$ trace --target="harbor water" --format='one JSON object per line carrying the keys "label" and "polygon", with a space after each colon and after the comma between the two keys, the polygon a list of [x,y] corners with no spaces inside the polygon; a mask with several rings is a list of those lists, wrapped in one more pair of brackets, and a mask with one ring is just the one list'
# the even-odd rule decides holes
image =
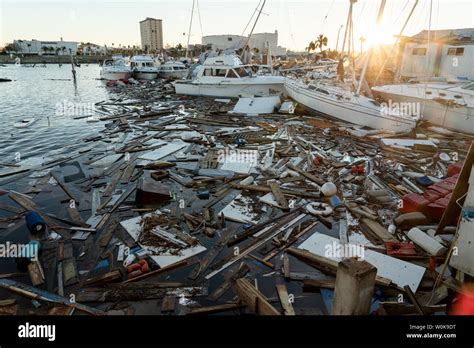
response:
{"label": "harbor water", "polygon": [[[0,120],[3,127],[2,136],[0,140],[0,162],[40,161],[66,154],[83,146],[82,138],[95,134],[98,130],[103,129],[103,124],[87,122],[85,116],[94,116],[94,103],[107,99],[108,95],[104,82],[98,79],[100,68],[97,64],[82,65],[76,68],[76,84],[72,79],[71,65],[52,65],[32,67],[9,65],[0,68],[0,78],[7,78],[13,81],[0,83]],[[17,128],[14,124],[22,120],[36,118],[32,125],[24,128]]]}

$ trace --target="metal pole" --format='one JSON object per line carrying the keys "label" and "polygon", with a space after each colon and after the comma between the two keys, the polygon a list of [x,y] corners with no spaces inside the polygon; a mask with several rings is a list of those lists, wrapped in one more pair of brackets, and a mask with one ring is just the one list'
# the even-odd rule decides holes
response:
{"label": "metal pole", "polygon": [[189,26],[188,37],[186,51],[186,59],[188,58],[189,48],[190,38],[192,26],[194,10],[195,6],[195,0],[193,0],[192,10],[190,24]]}

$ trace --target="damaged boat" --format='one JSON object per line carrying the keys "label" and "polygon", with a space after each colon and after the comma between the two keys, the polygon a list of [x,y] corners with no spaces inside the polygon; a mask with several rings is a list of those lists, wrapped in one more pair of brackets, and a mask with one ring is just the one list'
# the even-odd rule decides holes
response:
{"label": "damaged boat", "polygon": [[404,84],[388,85],[372,87],[374,94],[389,102],[396,103],[403,105],[419,105],[419,108],[410,108],[412,115],[419,112],[422,119],[428,122],[451,130],[456,131],[474,134],[474,82],[469,83],[459,84],[454,85],[446,83],[426,83]]}
{"label": "damaged boat", "polygon": [[206,59],[203,65],[197,68],[196,76],[193,80],[175,81],[174,86],[177,94],[200,96],[227,97],[237,97],[241,95],[253,95],[258,96],[284,93],[284,84],[285,78],[282,76],[258,75],[253,71],[249,65],[244,65],[238,56],[234,55],[223,55]]}

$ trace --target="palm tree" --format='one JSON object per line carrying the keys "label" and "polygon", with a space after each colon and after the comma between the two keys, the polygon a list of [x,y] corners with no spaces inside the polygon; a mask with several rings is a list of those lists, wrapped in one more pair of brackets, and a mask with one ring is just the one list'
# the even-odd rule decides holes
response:
{"label": "palm tree", "polygon": [[326,46],[327,46],[328,42],[327,36],[326,38],[323,34],[320,34],[316,40],[315,45],[316,43],[316,48],[319,48],[321,53],[323,51],[323,47]]}
{"label": "palm tree", "polygon": [[49,49],[50,53],[53,53],[54,51],[54,47],[53,46],[49,46],[48,51]]}
{"label": "palm tree", "polygon": [[67,47],[63,46],[62,45],[61,50],[64,56],[64,54],[65,50],[66,52],[66,48]]}
{"label": "palm tree", "polygon": [[61,50],[61,48],[60,47],[56,47],[55,50],[56,55],[59,55],[59,53]]}
{"label": "palm tree", "polygon": [[366,43],[366,38],[362,36],[361,36],[359,40],[360,40],[360,46],[361,44],[360,49],[361,55],[363,50],[363,45],[365,41]]}
{"label": "palm tree", "polygon": [[48,48],[47,46],[42,46],[41,48],[43,52],[43,53],[47,53],[49,49]]}
{"label": "palm tree", "polygon": [[308,45],[305,50],[309,51],[308,52],[308,56],[310,53],[310,52],[315,50],[316,49],[316,45],[315,42],[311,41]]}

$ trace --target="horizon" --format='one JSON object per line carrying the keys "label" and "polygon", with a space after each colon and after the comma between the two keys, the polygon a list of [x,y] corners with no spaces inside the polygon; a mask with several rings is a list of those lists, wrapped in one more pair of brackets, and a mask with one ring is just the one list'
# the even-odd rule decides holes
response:
{"label": "horizon", "polygon": [[[0,47],[17,40],[28,40],[35,39],[41,41],[59,40],[62,36],[64,41],[88,42],[110,47],[141,45],[139,23],[147,17],[151,17],[163,20],[164,45],[175,46],[179,44],[186,46],[191,15],[192,0],[142,0],[138,2],[104,0],[96,2],[84,0],[62,0],[46,1],[36,0],[22,1],[0,0]],[[321,33],[328,38],[328,48],[335,49],[339,27],[345,23],[349,6],[349,0],[276,0],[268,1],[253,33],[272,32],[279,31],[278,45],[292,51],[302,51]],[[200,44],[202,36],[215,35],[248,35],[252,24],[243,32],[259,2],[258,0],[233,1],[229,0],[199,0],[195,9],[190,40],[190,44]],[[381,1],[367,0],[359,0],[354,6],[353,12],[355,48],[358,52],[360,44],[359,38],[363,36],[367,41],[364,46],[394,43],[399,32],[415,0],[387,0],[384,14],[379,28],[375,28],[375,17]],[[407,26],[404,35],[411,36],[429,28],[429,9],[432,2],[431,30],[447,29],[474,28],[474,3],[468,0],[450,1],[446,0],[420,0],[419,4]],[[344,27],[340,34],[340,43],[344,33]]]}

